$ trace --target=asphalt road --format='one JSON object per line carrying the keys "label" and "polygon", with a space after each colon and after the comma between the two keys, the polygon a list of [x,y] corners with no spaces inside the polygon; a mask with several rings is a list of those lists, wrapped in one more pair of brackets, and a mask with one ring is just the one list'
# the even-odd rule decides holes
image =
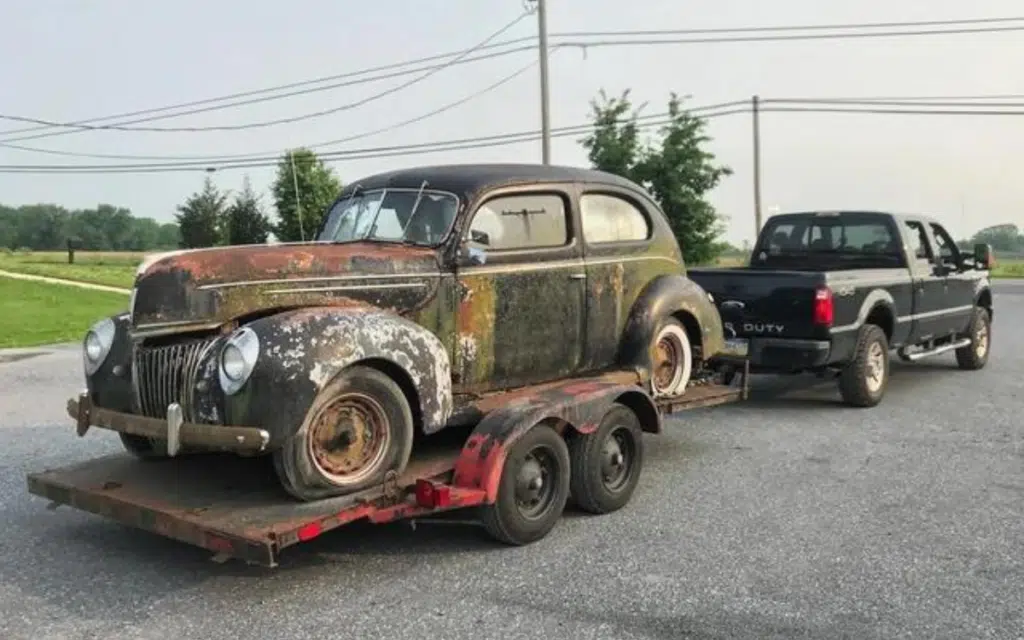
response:
{"label": "asphalt road", "polygon": [[870,411],[838,407],[834,386],[801,380],[757,379],[756,398],[744,404],[699,411],[670,422],[668,435],[650,438],[648,464],[634,500],[625,510],[603,517],[568,515],[548,538],[526,549],[494,546],[476,529],[456,526],[362,527],[329,535],[290,552],[277,570],[213,563],[201,551],[65,508],[52,512],[25,490],[25,473],[119,450],[111,434],[92,433],[80,441],[63,413],[64,399],[80,388],[79,354],[72,348],[0,365],[0,638],[319,638],[883,638],[1024,638],[1024,291],[1024,283],[999,283],[993,357],[983,372],[959,372],[948,355],[910,366],[897,364],[884,404]]}

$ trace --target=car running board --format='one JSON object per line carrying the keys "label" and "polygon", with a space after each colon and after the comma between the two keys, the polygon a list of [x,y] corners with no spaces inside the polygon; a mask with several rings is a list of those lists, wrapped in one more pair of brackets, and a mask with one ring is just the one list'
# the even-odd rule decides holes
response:
{"label": "car running board", "polygon": [[906,359],[910,361],[916,361],[926,357],[938,355],[953,350],[968,346],[972,343],[970,338],[964,338],[932,349],[913,353],[906,353]]}

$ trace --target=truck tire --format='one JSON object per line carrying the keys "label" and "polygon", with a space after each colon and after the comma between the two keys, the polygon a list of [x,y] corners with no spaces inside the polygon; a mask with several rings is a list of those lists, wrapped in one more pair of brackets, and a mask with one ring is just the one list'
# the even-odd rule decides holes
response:
{"label": "truck tire", "polygon": [[531,428],[512,445],[503,464],[495,503],[481,507],[481,520],[488,534],[498,541],[511,545],[523,545],[531,543],[547,535],[561,518],[570,493],[570,475],[571,465],[566,441],[551,427],[542,423]]}
{"label": "truck tire", "polygon": [[971,340],[971,344],[956,350],[955,355],[959,368],[965,370],[979,370],[985,366],[989,357],[991,341],[991,317],[987,309],[977,306],[973,310],[973,314],[968,330]]}
{"label": "truck tire", "polygon": [[653,397],[669,397],[681,395],[690,381],[692,369],[692,347],[684,325],[676,317],[668,316],[663,319],[654,335],[650,348],[652,357],[651,388]]}
{"label": "truck tire", "polygon": [[119,432],[118,435],[125,450],[132,455],[142,460],[158,460],[168,458],[166,451],[166,444],[146,437]]}
{"label": "truck tire", "polygon": [[839,389],[844,402],[851,406],[862,407],[873,407],[881,401],[887,387],[889,376],[889,345],[884,331],[876,325],[864,324],[859,331],[852,360],[842,371],[839,377]]}
{"label": "truck tire", "polygon": [[319,392],[298,429],[273,455],[275,470],[284,489],[298,500],[309,501],[349,494],[382,484],[389,472],[402,474],[410,458],[414,434],[413,418],[409,402],[398,384],[386,374],[374,368],[357,365],[344,370]]}
{"label": "truck tire", "polygon": [[644,449],[643,435],[639,419],[633,411],[624,405],[614,403],[593,433],[577,434],[570,438],[568,444],[571,464],[570,491],[573,502],[584,511],[595,514],[604,514],[618,510],[628,503],[637,485],[642,469]]}

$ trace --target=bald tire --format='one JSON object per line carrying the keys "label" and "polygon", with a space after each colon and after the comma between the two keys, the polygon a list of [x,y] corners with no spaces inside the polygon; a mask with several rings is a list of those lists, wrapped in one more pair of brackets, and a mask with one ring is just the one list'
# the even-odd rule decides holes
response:
{"label": "bald tire", "polygon": [[[643,434],[639,419],[633,411],[624,405],[616,403],[607,412],[596,430],[589,434],[575,434],[568,440],[572,472],[570,477],[572,502],[583,511],[594,514],[606,514],[622,508],[629,502],[636,487],[642,470],[644,449]],[[627,476],[619,487],[609,487],[603,478],[602,469],[605,441],[614,436],[617,431],[627,439],[631,450],[626,458]]]}
{"label": "bald tire", "polygon": [[[410,404],[400,386],[388,375],[371,367],[357,365],[344,370],[323,388],[316,397],[298,429],[273,455],[274,467],[283,489],[300,501],[311,501],[351,494],[383,484],[388,473],[393,470],[398,476],[404,471],[410,459],[415,430]],[[349,392],[357,392],[371,397],[380,404],[386,416],[390,433],[390,443],[383,459],[372,474],[361,480],[342,485],[334,483],[320,472],[308,449],[309,430],[320,409],[338,397]]]}

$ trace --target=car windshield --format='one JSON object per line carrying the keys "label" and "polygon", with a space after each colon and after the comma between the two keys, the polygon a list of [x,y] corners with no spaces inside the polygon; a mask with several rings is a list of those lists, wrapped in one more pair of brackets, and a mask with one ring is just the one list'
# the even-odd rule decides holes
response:
{"label": "car windshield", "polygon": [[356,190],[352,195],[342,198],[330,210],[318,240],[329,242],[347,242],[369,240],[389,242],[402,242],[421,245],[434,246],[440,243],[447,233],[455,217],[458,204],[457,198],[451,194],[420,189],[382,189],[363,191]]}

